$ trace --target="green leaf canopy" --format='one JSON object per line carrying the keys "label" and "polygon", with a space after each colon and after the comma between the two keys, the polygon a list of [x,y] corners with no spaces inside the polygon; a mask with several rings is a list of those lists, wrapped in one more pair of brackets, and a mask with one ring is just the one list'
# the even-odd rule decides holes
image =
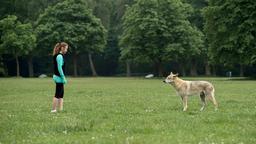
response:
{"label": "green leaf canopy", "polygon": [[66,0],[54,6],[48,7],[45,11],[39,18],[37,22],[37,30],[39,45],[43,47],[47,47],[52,49],[52,48],[56,42],[64,41],[68,43],[72,47],[72,51],[76,53],[85,52],[90,52],[90,53],[103,51],[104,46],[106,42],[106,31],[102,24],[100,20],[94,16],[93,17],[91,10],[85,5],[87,4],[80,0]]}

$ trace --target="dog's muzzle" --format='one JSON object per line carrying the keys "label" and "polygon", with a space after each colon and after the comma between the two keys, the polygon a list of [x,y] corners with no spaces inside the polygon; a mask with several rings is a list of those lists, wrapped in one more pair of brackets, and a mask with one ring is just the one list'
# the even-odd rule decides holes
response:
{"label": "dog's muzzle", "polygon": [[173,81],[166,79],[162,81],[165,83],[172,83]]}

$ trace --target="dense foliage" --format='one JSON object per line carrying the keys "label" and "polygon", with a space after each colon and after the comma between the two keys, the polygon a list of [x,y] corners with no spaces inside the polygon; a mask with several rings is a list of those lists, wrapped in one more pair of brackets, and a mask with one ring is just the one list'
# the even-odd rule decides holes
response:
{"label": "dense foliage", "polygon": [[[256,70],[255,65],[256,61],[255,28],[256,24],[255,20],[256,16],[256,2],[251,0],[239,0],[235,1],[227,0],[222,1],[218,0],[106,0],[18,0],[6,1],[0,1],[0,16],[1,22],[16,16],[15,21],[11,26],[11,30],[3,28],[0,31],[1,40],[0,41],[1,48],[0,59],[0,75],[7,75],[11,76],[15,75],[28,76],[38,75],[42,73],[52,74],[51,58],[50,54],[55,43],[62,41],[69,43],[71,47],[70,52],[67,56],[68,69],[67,70],[68,75],[114,75],[127,73],[127,75],[133,75],[149,73],[157,74],[160,76],[171,71],[176,71],[183,75],[225,75],[227,71],[232,71],[234,75],[247,76],[254,75]],[[19,39],[23,44],[16,44],[15,40],[20,35],[13,31],[17,24],[23,26],[18,26],[21,30],[26,40]],[[11,47],[20,52],[16,53],[9,51]],[[16,33],[16,38],[10,37],[10,33]],[[21,71],[17,72],[21,66]],[[17,67],[13,67],[16,63]]]}

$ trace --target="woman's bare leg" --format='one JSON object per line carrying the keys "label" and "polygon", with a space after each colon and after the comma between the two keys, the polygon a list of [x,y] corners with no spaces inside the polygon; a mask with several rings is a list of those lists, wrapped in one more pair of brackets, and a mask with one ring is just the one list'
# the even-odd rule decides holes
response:
{"label": "woman's bare leg", "polygon": [[59,102],[59,110],[62,111],[63,109],[63,98],[60,98],[58,102]]}
{"label": "woman's bare leg", "polygon": [[50,112],[56,112],[57,105],[58,99],[55,97],[53,97],[52,111]]}

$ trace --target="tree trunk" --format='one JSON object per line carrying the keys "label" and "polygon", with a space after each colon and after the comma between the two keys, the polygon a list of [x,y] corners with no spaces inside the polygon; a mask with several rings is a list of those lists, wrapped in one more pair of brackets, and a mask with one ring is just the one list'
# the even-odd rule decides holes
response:
{"label": "tree trunk", "polygon": [[191,62],[190,71],[190,75],[193,76],[197,76],[197,73],[196,64],[195,60],[192,60]]}
{"label": "tree trunk", "polygon": [[160,61],[156,62],[157,72],[158,70],[158,75],[159,77],[163,77],[163,68],[162,63],[163,62]]}
{"label": "tree trunk", "polygon": [[91,53],[88,54],[89,60],[89,61],[92,73],[92,76],[98,76],[93,62]]}
{"label": "tree trunk", "polygon": [[15,56],[16,62],[16,71],[17,77],[20,77],[20,73],[19,64],[18,56],[17,55]]}
{"label": "tree trunk", "polygon": [[33,77],[34,75],[33,61],[33,56],[31,55],[29,55],[28,60],[28,65],[29,73],[29,77]]}
{"label": "tree trunk", "polygon": [[6,70],[4,65],[2,56],[0,54],[0,73],[4,74],[2,75],[5,76],[6,76]]}
{"label": "tree trunk", "polygon": [[213,76],[217,76],[216,71],[216,66],[214,64],[212,67],[212,74]]}
{"label": "tree trunk", "polygon": [[126,76],[129,77],[131,76],[131,72],[130,61],[128,60],[126,60]]}
{"label": "tree trunk", "polygon": [[242,64],[240,64],[240,77],[244,77],[244,65]]}
{"label": "tree trunk", "polygon": [[73,57],[73,73],[76,78],[78,76],[77,67],[77,54],[78,53],[74,52]]}
{"label": "tree trunk", "polygon": [[186,76],[186,68],[185,64],[181,63],[181,65],[179,65],[181,72],[181,73],[183,77]]}
{"label": "tree trunk", "polygon": [[205,65],[205,74],[206,76],[210,76],[211,74],[211,70],[209,62],[207,61]]}

